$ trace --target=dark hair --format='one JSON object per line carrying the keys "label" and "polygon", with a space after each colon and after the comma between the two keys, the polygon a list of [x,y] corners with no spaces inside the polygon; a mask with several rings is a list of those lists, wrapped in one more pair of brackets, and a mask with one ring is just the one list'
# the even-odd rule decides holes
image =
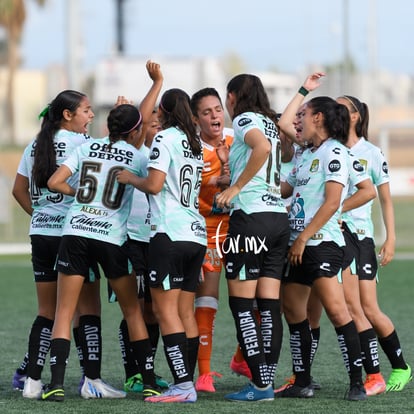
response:
{"label": "dark hair", "polygon": [[336,139],[343,144],[347,143],[350,121],[349,110],[343,105],[338,103],[332,98],[326,96],[314,97],[306,103],[307,107],[310,108],[313,114],[322,113],[323,115],[323,125],[330,137]]}
{"label": "dark hair", "polygon": [[193,94],[190,101],[190,105],[193,115],[197,117],[198,115],[198,107],[201,100],[206,97],[211,96],[216,97],[219,101],[221,106],[223,106],[222,101],[219,94],[216,89],[209,87],[207,87],[200,90]]}
{"label": "dark hair", "polygon": [[350,104],[350,113],[358,113],[359,117],[357,122],[355,126],[355,131],[358,137],[363,137],[368,140],[369,111],[367,105],[355,97],[348,95],[344,95],[338,98],[346,99]]}
{"label": "dark hair", "polygon": [[190,106],[190,99],[187,93],[180,89],[174,88],[166,91],[162,96],[159,106],[163,115],[161,121],[163,129],[171,127],[177,127],[185,133],[188,139],[193,155],[200,155],[202,151],[201,143],[197,135],[197,131],[192,119],[192,114]]}
{"label": "dark hair", "polygon": [[107,125],[109,132],[109,137],[110,143],[107,150],[111,149],[112,144],[120,140],[126,140],[131,132],[140,128],[142,123],[142,116],[140,112],[134,105],[128,104],[121,104],[112,109],[109,113],[107,119]]}
{"label": "dark hair", "polygon": [[233,119],[238,115],[244,112],[252,112],[259,113],[271,119],[277,125],[277,115],[275,111],[271,109],[269,100],[263,85],[259,77],[249,74],[239,74],[230,80],[227,85],[227,93],[234,93],[236,97],[235,107],[233,109]]}
{"label": "dark hair", "polygon": [[80,92],[72,90],[64,90],[58,94],[42,113],[43,118],[40,130],[36,137],[34,153],[34,162],[32,170],[32,178],[34,182],[39,188],[43,188],[47,187],[47,181],[57,168],[56,155],[54,144],[54,139],[55,135],[60,128],[63,120],[63,114],[64,110],[68,110],[73,114],[79,106],[81,101],[87,96]]}

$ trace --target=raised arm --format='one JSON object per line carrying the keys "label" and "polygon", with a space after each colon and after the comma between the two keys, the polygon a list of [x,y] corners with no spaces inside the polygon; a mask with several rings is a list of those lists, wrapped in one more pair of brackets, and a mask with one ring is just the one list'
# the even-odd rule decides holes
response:
{"label": "raised arm", "polygon": [[310,92],[316,89],[320,86],[320,79],[326,74],[322,72],[315,72],[307,77],[305,81],[298,91],[289,103],[283,112],[279,120],[278,124],[283,133],[285,133],[288,138],[294,141],[296,133],[293,123],[297,112],[299,108],[303,103],[305,96]]}
{"label": "raised arm", "polygon": [[163,75],[159,64],[148,60],[146,64],[146,68],[149,76],[153,82],[149,90],[141,102],[139,109],[141,113],[143,119],[142,130],[141,135],[137,144],[137,148],[140,148],[144,141],[147,129],[151,122],[151,116],[154,110],[160,92],[163,84]]}
{"label": "raised arm", "polygon": [[139,109],[142,115],[144,125],[149,122],[152,113],[156,105],[157,100],[160,92],[163,85],[163,75],[159,64],[148,60],[146,64],[146,68],[149,76],[152,79],[153,83],[150,88],[146,95],[143,99],[139,107]]}

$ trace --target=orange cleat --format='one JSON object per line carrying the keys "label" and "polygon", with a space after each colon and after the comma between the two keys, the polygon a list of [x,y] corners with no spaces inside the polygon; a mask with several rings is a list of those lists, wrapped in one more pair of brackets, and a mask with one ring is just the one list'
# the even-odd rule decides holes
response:
{"label": "orange cleat", "polygon": [[203,374],[199,376],[195,384],[195,388],[197,392],[209,392],[213,393],[216,391],[214,385],[214,377],[220,378],[223,376],[222,375],[216,372],[208,372],[210,373]]}
{"label": "orange cleat", "polygon": [[364,382],[364,387],[366,391],[367,396],[371,396],[380,394],[386,391],[386,384],[384,379],[381,373],[378,373],[374,374],[368,374]]}
{"label": "orange cleat", "polygon": [[248,366],[247,362],[244,360],[240,362],[237,362],[233,356],[230,363],[230,368],[234,373],[238,375],[247,377],[250,381],[252,379],[252,375],[249,367]]}

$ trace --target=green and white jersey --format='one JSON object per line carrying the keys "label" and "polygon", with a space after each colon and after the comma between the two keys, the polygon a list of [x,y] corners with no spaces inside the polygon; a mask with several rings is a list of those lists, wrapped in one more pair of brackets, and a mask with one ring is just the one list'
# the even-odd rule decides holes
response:
{"label": "green and white jersey", "polygon": [[[348,148],[348,161],[349,171],[350,175],[348,183],[345,189],[345,195],[346,193],[345,199],[357,191],[357,185],[365,180],[369,180],[370,178],[366,172],[363,166],[358,159],[358,158],[353,155]],[[351,192],[351,189],[353,189],[356,191]]]}
{"label": "green and white jersey", "polygon": [[289,174],[293,169],[299,160],[302,156],[303,152],[306,149],[295,143],[293,143],[293,154],[292,159],[288,162],[282,162],[281,165],[281,181],[286,182],[286,180]]}
{"label": "green and white jersey", "polygon": [[[376,187],[389,182],[388,165],[386,160],[380,149],[362,137],[350,150],[350,151],[358,160]],[[352,232],[358,235],[358,238],[361,240],[367,237],[374,238],[374,228],[371,216],[371,212],[373,200],[360,207],[342,214],[342,218],[347,224]],[[353,194],[357,190],[354,186],[350,188],[349,195]]]}
{"label": "green and white jersey", "polygon": [[280,194],[280,181],[281,155],[280,142],[276,126],[273,121],[263,115],[251,112],[246,112],[239,115],[233,120],[234,140],[229,152],[229,166],[231,174],[231,183],[235,183],[241,174],[245,169],[251,154],[252,150],[245,142],[245,136],[251,129],[259,129],[266,137],[272,146],[267,160],[252,179],[242,188],[240,192],[232,201],[232,211],[240,209],[249,214],[259,212],[287,212]]}
{"label": "green and white jersey", "polygon": [[[145,193],[137,189],[134,189],[130,213],[127,223],[128,236],[133,240],[145,242],[149,242],[150,232],[150,215],[148,197]],[[149,149],[143,144],[138,151],[148,158],[149,154]]]}
{"label": "green and white jersey", "polygon": [[[282,162],[281,165],[281,180],[282,182],[286,182],[288,176],[295,166],[299,161],[302,156],[303,152],[306,148],[298,145],[299,144],[293,143],[294,153],[292,159],[288,162]],[[292,199],[291,195],[290,197],[282,199],[286,208],[289,208],[291,204]]]}
{"label": "green and white jersey", "polygon": [[127,221],[130,211],[134,187],[130,185],[118,184],[116,177],[117,173],[123,169],[127,169],[140,177],[146,177],[146,167],[147,159],[134,147],[123,140],[117,141],[108,149],[110,142],[108,137],[100,139],[93,139],[76,149],[64,163],[73,173],[79,172],[79,180],[75,197],[67,215],[62,235],[75,235],[103,241],[121,246],[127,240]]}
{"label": "green and white jersey", "polygon": [[166,174],[164,186],[158,194],[149,196],[149,200],[151,212],[151,237],[158,233],[166,233],[172,241],[184,241],[195,242],[203,245],[207,245],[205,219],[199,212],[199,203],[198,199],[200,190],[202,172],[204,163],[202,153],[196,156],[193,155],[186,134],[177,128],[171,127],[158,133],[154,138],[151,149],[147,168],[153,168]]}
{"label": "green and white jersey", "polygon": [[[61,235],[67,212],[73,200],[73,197],[49,191],[49,188],[40,188],[36,186],[32,179],[32,172],[34,161],[34,153],[36,145],[36,140],[33,140],[25,149],[17,170],[19,174],[28,178],[33,211],[30,224],[29,235],[36,235],[61,236]],[[78,147],[87,141],[89,137],[83,134],[77,133],[62,129],[55,134],[54,141],[54,146],[56,154],[56,161],[57,167]],[[77,178],[76,174],[69,178],[68,182],[72,187],[76,188]]]}
{"label": "green and white jersey", "polygon": [[[287,181],[293,188],[293,194],[291,206],[289,213],[289,219],[291,230],[291,242],[293,242],[298,236],[309,224],[318,210],[324,202],[325,196],[325,184],[329,181],[334,181],[344,185],[344,190],[342,196],[341,205],[345,195],[350,173],[348,152],[346,147],[334,139],[329,139],[313,152],[312,149],[306,149],[303,154],[297,165],[289,175]],[[337,220],[340,218],[340,207],[323,227],[308,240],[307,245],[314,246],[327,241],[334,241],[340,246],[345,246],[343,235]]]}

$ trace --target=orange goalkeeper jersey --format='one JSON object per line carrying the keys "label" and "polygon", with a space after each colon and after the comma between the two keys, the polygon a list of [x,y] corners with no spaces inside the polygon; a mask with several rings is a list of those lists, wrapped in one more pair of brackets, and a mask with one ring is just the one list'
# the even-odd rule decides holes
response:
{"label": "orange goalkeeper jersey", "polygon": [[[209,144],[202,142],[203,146],[203,152],[204,166],[202,174],[202,178],[201,187],[199,195],[199,211],[207,220],[210,216],[223,215],[223,211],[217,208],[214,201],[218,193],[220,193],[220,189],[216,184],[216,180],[221,174],[221,163],[216,153],[216,148]],[[233,141],[233,130],[225,127],[223,134],[226,144],[230,147]]]}

